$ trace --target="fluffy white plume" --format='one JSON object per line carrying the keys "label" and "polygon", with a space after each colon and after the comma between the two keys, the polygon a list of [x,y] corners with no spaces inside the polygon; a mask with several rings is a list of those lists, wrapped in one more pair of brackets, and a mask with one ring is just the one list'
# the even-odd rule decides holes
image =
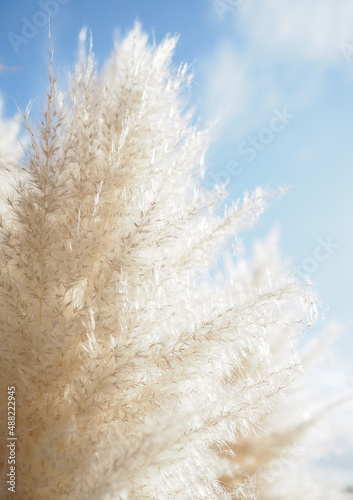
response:
{"label": "fluffy white plume", "polygon": [[[209,132],[201,130],[183,104],[185,87],[189,82],[186,65],[174,71],[170,62],[177,39],[168,37],[158,48],[149,46],[138,25],[114,50],[102,74],[96,71],[92,54],[81,55],[64,100],[57,91],[54,74],[50,68],[50,87],[41,123],[34,128],[25,115],[28,144],[25,162],[27,182],[18,184],[11,207],[12,219],[1,225],[0,269],[1,390],[16,386],[17,494],[25,500],[80,499],[153,499],[310,498],[297,492],[290,497],[280,481],[274,485],[268,467],[284,449],[289,450],[310,423],[301,420],[277,427],[283,413],[284,395],[301,369],[295,346],[296,339],[315,319],[315,302],[310,289],[289,278],[275,258],[255,258],[253,262],[240,261],[229,268],[229,278],[222,287],[205,285],[219,253],[231,239],[252,226],[275,194],[259,189],[223,212],[223,200],[215,193],[204,192],[200,177]],[[1,416],[1,447],[7,440],[6,416]]]}

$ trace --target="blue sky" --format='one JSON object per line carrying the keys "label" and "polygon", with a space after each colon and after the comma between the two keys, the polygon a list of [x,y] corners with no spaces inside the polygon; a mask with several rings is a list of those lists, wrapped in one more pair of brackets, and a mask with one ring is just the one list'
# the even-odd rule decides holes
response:
{"label": "blue sky", "polygon": [[56,61],[62,75],[71,67],[76,57],[79,32],[84,25],[92,29],[95,53],[101,65],[112,50],[114,36],[124,35],[138,18],[146,32],[153,33],[158,43],[168,33],[180,33],[180,39],[175,55],[175,64],[185,61],[192,63],[195,75],[191,103],[205,122],[218,117],[214,143],[207,158],[211,170],[206,180],[229,180],[228,188],[232,197],[240,197],[245,190],[252,190],[256,185],[293,187],[261,220],[254,236],[262,237],[273,227],[280,228],[282,252],[290,257],[298,275],[310,274],[326,307],[325,317],[345,324],[347,333],[337,347],[348,368],[352,353],[352,274],[353,237],[351,228],[353,211],[353,142],[351,138],[353,127],[353,55],[353,6],[350,0],[299,0],[294,3],[265,0],[260,4],[254,0],[171,0],[167,1],[119,0],[45,0],[39,1],[19,0],[1,5],[0,28],[1,45],[0,64],[12,68],[0,72],[0,91],[5,104],[4,114],[10,118],[16,111],[15,100],[23,111],[30,100],[42,95],[46,85],[46,59],[48,55],[48,42],[45,9],[53,13],[51,27]]}

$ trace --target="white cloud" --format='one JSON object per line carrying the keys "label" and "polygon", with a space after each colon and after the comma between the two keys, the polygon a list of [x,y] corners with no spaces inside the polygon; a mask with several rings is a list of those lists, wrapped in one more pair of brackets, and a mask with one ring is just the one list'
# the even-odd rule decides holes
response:
{"label": "white cloud", "polygon": [[241,123],[235,125],[242,136],[252,129],[258,127],[275,106],[286,105],[294,112],[298,112],[322,89],[326,82],[325,71],[337,63],[346,69],[347,63],[341,48],[342,42],[353,43],[353,0],[298,0],[294,1],[266,0],[244,0],[227,15],[234,17],[234,34],[221,35],[216,47],[211,54],[207,54],[206,61],[203,65],[205,115],[211,117],[220,116],[219,131],[223,131],[241,116]]}
{"label": "white cloud", "polygon": [[353,2],[349,0],[300,0],[292,1],[264,0],[260,2],[255,0],[245,0],[236,11],[237,24],[241,27],[243,33],[248,42],[263,53],[273,55],[275,54],[290,58],[294,57],[298,61],[311,59],[319,62],[330,63],[341,57],[340,44],[353,39]]}
{"label": "white cloud", "polygon": [[22,151],[19,136],[20,126],[15,119],[3,119],[3,101],[0,94],[0,214],[4,215],[5,211],[4,205],[2,203],[3,197],[10,192],[11,188],[12,177],[6,169],[5,167],[9,167],[14,161],[20,157]]}
{"label": "white cloud", "polygon": [[[0,94],[0,164],[7,164],[13,161],[18,158],[21,153],[21,148],[20,143],[18,138],[19,136],[20,126],[18,122],[14,119],[7,119],[7,120],[3,118],[3,107],[4,103],[2,98]],[[20,117],[14,117],[18,119]]]}
{"label": "white cloud", "polygon": [[253,93],[253,85],[247,75],[248,64],[230,41],[222,40],[215,49],[212,55],[204,61],[202,70],[206,77],[204,81],[204,90],[205,94],[203,100],[206,115],[214,119],[216,116],[221,126],[231,120],[235,116],[237,116],[244,112]]}

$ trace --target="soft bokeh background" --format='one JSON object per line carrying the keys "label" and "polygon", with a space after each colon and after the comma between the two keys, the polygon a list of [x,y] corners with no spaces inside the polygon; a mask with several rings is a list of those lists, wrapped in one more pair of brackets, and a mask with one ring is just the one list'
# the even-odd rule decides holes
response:
{"label": "soft bokeh background", "polygon": [[[353,349],[352,275],[353,237],[352,227],[353,205],[353,2],[349,0],[208,0],[101,0],[44,0],[40,1],[19,0],[1,3],[0,30],[1,43],[0,62],[0,90],[3,103],[3,118],[11,120],[18,108],[24,111],[31,100],[37,109],[47,83],[46,62],[48,58],[48,24],[46,11],[51,11],[51,28],[56,60],[62,76],[70,68],[77,54],[78,36],[84,25],[92,30],[95,54],[101,66],[112,48],[114,36],[119,39],[139,19],[145,29],[158,43],[168,33],[181,35],[175,56],[175,65],[185,61],[192,63],[195,76],[189,102],[205,122],[218,118],[214,134],[214,142],[207,159],[210,168],[206,178],[206,183],[227,182],[231,198],[235,198],[258,185],[293,187],[285,197],[268,211],[256,230],[255,237],[262,237],[273,228],[280,232],[280,242],[283,253],[291,258],[297,278],[304,279],[307,275],[316,284],[327,320],[342,323],[345,332],[337,344],[337,352],[343,368],[343,383],[353,385],[352,353]],[[353,461],[349,455],[329,461],[327,465],[351,479]],[[255,236],[248,236],[246,242],[250,243]]]}

